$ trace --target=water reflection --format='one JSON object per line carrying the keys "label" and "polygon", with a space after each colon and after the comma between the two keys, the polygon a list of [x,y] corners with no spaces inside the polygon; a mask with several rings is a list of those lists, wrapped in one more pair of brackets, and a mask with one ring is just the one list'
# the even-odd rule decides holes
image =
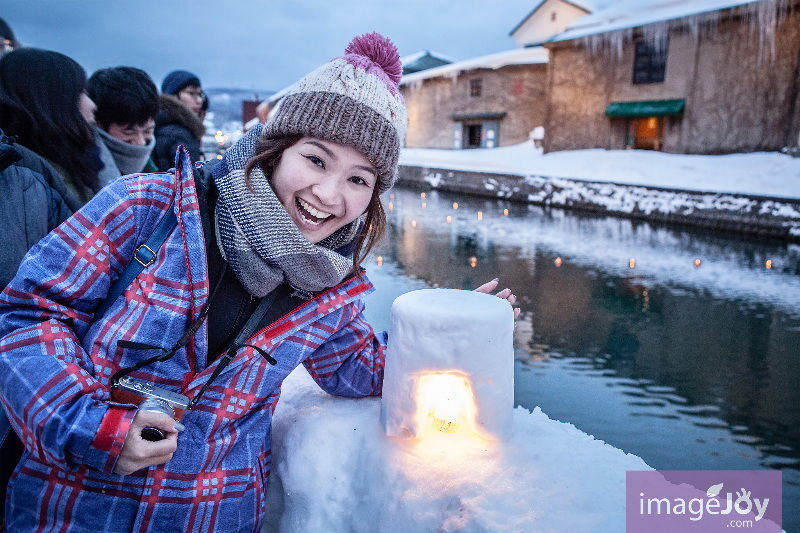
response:
{"label": "water reflection", "polygon": [[628,220],[577,214],[518,204],[444,194],[399,189],[387,200],[388,238],[378,251],[383,266],[368,265],[368,272],[385,302],[367,304],[386,308],[396,294],[424,285],[471,289],[496,276],[517,293],[522,313],[516,329],[516,402],[531,410],[537,405],[552,418],[573,423],[582,430],[642,458],[659,469],[783,469],[784,486],[784,529],[800,528],[796,505],[800,498],[800,374],[797,349],[800,344],[800,247],[779,242],[663,227]]}

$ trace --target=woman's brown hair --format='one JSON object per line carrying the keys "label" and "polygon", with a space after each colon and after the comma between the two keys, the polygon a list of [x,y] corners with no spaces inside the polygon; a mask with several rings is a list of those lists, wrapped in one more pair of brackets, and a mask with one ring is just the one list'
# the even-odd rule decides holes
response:
{"label": "woman's brown hair", "polygon": [[[375,245],[379,243],[386,230],[386,216],[379,196],[378,187],[374,186],[368,207],[362,216],[363,224],[356,240],[353,256],[353,267],[352,272],[360,275],[360,265]],[[252,190],[250,183],[252,169],[257,166],[261,169],[267,179],[271,183],[274,170],[279,163],[283,152],[298,142],[301,138],[299,135],[273,138],[263,138],[259,139],[254,155],[247,163],[245,167],[246,184]]]}

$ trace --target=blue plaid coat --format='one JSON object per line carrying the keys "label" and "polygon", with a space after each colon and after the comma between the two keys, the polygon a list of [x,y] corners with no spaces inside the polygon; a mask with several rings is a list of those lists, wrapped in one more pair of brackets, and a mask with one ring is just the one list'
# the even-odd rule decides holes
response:
{"label": "blue plaid coat", "polygon": [[[187,430],[181,433],[173,460],[123,477],[112,473],[135,412],[134,406],[114,403],[110,400],[109,381],[114,372],[152,354],[116,347],[120,339],[168,347],[181,337],[209,300],[205,244],[189,156],[181,152],[175,172],[127,176],[112,183],[31,250],[18,273],[0,297],[0,399],[27,449],[10,482],[6,505],[6,524],[8,531],[150,531],[157,532],[258,531],[262,522],[271,458],[271,421],[283,378],[302,362],[323,389],[336,395],[360,396],[381,394],[386,334],[376,335],[363,317],[363,296],[373,289],[369,281],[355,278],[325,292],[254,335],[248,342],[268,351],[279,363],[272,367],[252,348],[242,348],[197,405],[182,418]],[[193,340],[170,360],[145,367],[132,375],[193,398],[220,361],[206,365],[207,333],[205,323]],[[92,315],[132,256],[134,249],[147,239],[174,197],[178,226],[159,251],[155,263],[144,270],[98,322]]]}

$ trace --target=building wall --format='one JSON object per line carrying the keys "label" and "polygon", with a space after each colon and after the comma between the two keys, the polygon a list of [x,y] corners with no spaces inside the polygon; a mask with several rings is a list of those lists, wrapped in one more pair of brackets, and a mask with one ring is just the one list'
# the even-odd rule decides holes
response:
{"label": "building wall", "polygon": [[[453,148],[453,134],[454,124],[462,122],[453,120],[453,115],[477,115],[489,113],[505,113],[504,118],[499,119],[498,146],[517,144],[527,140],[530,132],[534,127],[544,125],[545,115],[546,64],[508,66],[497,69],[479,69],[460,73],[455,79],[438,77],[401,86],[401,91],[406,101],[409,115],[409,125],[405,146],[412,148],[435,148],[448,149]],[[470,96],[470,82],[474,79],[481,79],[481,96]]]}
{"label": "building wall", "polygon": [[513,31],[512,36],[519,48],[532,44],[541,44],[556,34],[565,30],[574,19],[588,14],[584,10],[561,0],[545,0],[532,14]]}
{"label": "building wall", "polygon": [[[758,29],[751,27],[747,19],[722,18],[715,31],[698,34],[679,30],[670,31],[666,72],[664,83],[632,84],[634,41],[626,41],[620,55],[610,47],[603,51],[592,53],[577,40],[547,45],[550,55],[547,90],[549,104],[544,145],[546,151],[592,148],[624,149],[628,123],[626,118],[607,118],[603,113],[610,102],[686,98],[686,109],[682,116],[668,117],[665,126],[663,150],[667,152],[710,154],[782,149],[786,144],[792,85],[800,51],[800,10],[794,8],[777,28],[773,60],[769,45],[759,45]],[[790,137],[796,141],[800,123],[800,102],[793,113]]]}

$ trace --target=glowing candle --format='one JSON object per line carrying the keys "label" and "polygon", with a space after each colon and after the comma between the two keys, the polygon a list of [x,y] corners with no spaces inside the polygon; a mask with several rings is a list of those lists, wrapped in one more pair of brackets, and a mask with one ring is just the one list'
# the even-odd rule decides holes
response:
{"label": "glowing candle", "polygon": [[437,401],[435,407],[433,415],[433,424],[436,429],[442,432],[455,432],[458,428],[458,420],[460,413],[460,407],[456,401],[447,394],[443,394]]}

